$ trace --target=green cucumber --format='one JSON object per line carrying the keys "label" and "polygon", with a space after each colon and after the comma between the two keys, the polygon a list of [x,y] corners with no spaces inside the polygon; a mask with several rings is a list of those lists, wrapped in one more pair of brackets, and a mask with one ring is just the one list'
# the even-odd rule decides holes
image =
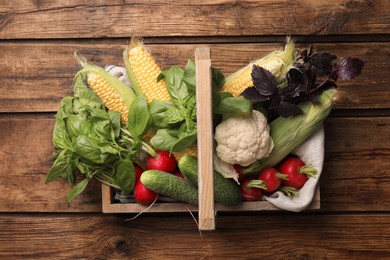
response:
{"label": "green cucumber", "polygon": [[[216,202],[226,206],[236,206],[241,202],[242,198],[241,192],[239,187],[237,183],[230,179],[225,178],[220,174],[214,170],[214,194]],[[180,171],[185,177],[194,187],[198,188],[198,167],[197,158],[194,156],[186,155],[181,158],[178,164]]]}
{"label": "green cucumber", "polygon": [[194,187],[185,179],[176,176],[170,173],[165,172],[157,170],[148,170],[143,172],[140,179],[141,183],[148,188],[158,193],[180,201],[185,202],[196,205],[198,204],[198,190]]}

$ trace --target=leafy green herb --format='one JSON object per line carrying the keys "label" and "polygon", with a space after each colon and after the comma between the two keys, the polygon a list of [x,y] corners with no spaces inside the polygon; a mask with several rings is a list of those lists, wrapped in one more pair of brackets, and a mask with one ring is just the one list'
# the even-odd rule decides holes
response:
{"label": "leafy green herb", "polygon": [[[158,80],[165,78],[167,86],[172,102],[152,101],[149,105],[149,110],[151,115],[153,127],[157,129],[156,135],[152,137],[151,142],[156,149],[174,152],[180,152],[191,145],[195,142],[197,133],[196,128],[196,84],[195,65],[194,61],[190,59],[185,66],[184,70],[176,66],[164,71],[159,75]],[[241,97],[234,97],[230,95],[227,100],[222,100],[227,98],[226,94],[220,93],[219,89],[223,86],[225,79],[221,71],[212,67],[212,90],[213,112],[217,114],[224,114],[234,116],[251,113],[252,109],[251,102]]]}
{"label": "leafy green herb", "polygon": [[233,97],[234,96],[227,92],[223,92],[225,93],[221,93],[221,99],[218,106],[216,107],[214,112],[220,114],[224,115],[233,116],[249,114],[252,110],[252,103],[245,99],[241,98]]}
{"label": "leafy green herb", "polygon": [[128,129],[134,139],[141,140],[144,135],[149,129],[152,123],[152,119],[146,102],[146,98],[143,96],[139,96],[135,98],[131,104],[128,115]]}
{"label": "leafy green herb", "polygon": [[301,102],[306,101],[316,102],[323,91],[333,87],[337,87],[336,82],[338,78],[345,80],[350,80],[360,75],[365,62],[357,58],[341,58],[336,62],[337,57],[327,52],[314,53],[314,48],[309,48],[311,49],[302,51],[297,63],[294,68],[290,69],[285,78],[280,81],[269,71],[256,65],[253,66],[252,74],[251,74],[254,85],[247,88],[241,95],[252,101],[260,102],[267,111],[267,114],[272,115],[271,118],[279,115],[283,117],[295,116],[303,112],[297,105]]}
{"label": "leafy green herb", "polygon": [[183,80],[184,74],[184,70],[177,66],[174,66],[169,69],[164,71],[159,75],[157,80],[159,81],[165,78],[166,80],[168,91],[174,105],[179,109],[184,109],[185,105],[188,100],[190,96],[188,91],[186,82]]}
{"label": "leafy green herb", "polygon": [[132,104],[132,112],[128,114],[129,122],[129,131],[120,125],[120,112],[110,112],[102,105],[98,96],[85,85],[86,74],[78,73],[75,78],[73,88],[74,92],[72,96],[63,97],[60,107],[55,117],[56,121],[53,134],[53,143],[56,149],[53,165],[46,176],[45,184],[61,178],[71,185],[76,183],[76,169],[83,178],[67,195],[66,200],[70,202],[85,189],[92,177],[103,183],[122,191],[123,194],[128,194],[134,189],[135,175],[133,162],[140,163],[139,154],[141,149],[154,156],[154,150],[140,140],[151,124],[152,120],[144,97],[137,97]]}
{"label": "leafy green herb", "polygon": [[84,178],[86,179],[81,180],[77,185],[70,190],[66,196],[66,201],[69,203],[77,196],[83,192],[87,186],[89,182],[89,178]]}
{"label": "leafy green herb", "polygon": [[117,183],[121,190],[123,195],[127,195],[131,193],[133,190],[135,185],[136,177],[133,162],[129,159],[119,159],[114,165],[113,174],[113,178]]}

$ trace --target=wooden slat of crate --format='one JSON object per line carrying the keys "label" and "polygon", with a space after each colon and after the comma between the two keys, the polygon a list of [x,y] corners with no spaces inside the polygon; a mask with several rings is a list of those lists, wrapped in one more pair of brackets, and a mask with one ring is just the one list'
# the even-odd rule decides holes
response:
{"label": "wooden slat of crate", "polygon": [[[137,203],[120,203],[114,201],[114,192],[109,186],[102,184],[102,207],[103,213],[138,213],[146,209],[148,207]],[[215,208],[216,212],[220,212],[257,211],[276,211],[281,209],[274,206],[267,201],[258,201],[256,202],[243,202],[237,206],[231,207],[224,206],[219,204],[215,204]],[[176,212],[188,212],[188,210],[194,211],[194,212],[198,211],[198,207],[194,205],[190,205],[185,203],[175,203],[157,202],[144,213],[153,213]],[[312,202],[306,210],[316,210],[320,209],[320,192],[318,187],[313,198]]]}

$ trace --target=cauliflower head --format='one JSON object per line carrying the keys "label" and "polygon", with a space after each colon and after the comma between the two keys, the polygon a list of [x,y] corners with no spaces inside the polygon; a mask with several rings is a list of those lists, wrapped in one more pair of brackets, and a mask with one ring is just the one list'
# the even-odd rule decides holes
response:
{"label": "cauliflower head", "polygon": [[265,116],[260,111],[253,110],[251,116],[245,117],[231,117],[221,122],[216,128],[214,137],[217,143],[216,151],[219,158],[225,162],[231,164],[239,164],[243,166],[247,166],[253,163],[257,160],[267,157],[273,149],[274,144],[270,134],[270,129]]}

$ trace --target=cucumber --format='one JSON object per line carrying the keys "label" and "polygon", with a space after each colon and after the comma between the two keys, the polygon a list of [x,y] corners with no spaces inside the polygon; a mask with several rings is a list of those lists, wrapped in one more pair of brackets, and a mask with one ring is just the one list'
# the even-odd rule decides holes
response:
{"label": "cucumber", "polygon": [[185,179],[176,176],[170,173],[165,172],[157,170],[148,170],[142,173],[140,180],[144,186],[158,193],[180,201],[185,202],[196,205],[198,204],[198,190],[194,187]]}
{"label": "cucumber", "polygon": [[[216,202],[226,206],[236,206],[241,202],[242,198],[241,192],[238,184],[232,180],[225,178],[220,174],[214,170],[214,196]],[[194,187],[198,188],[198,169],[197,158],[194,156],[186,155],[181,158],[178,164],[180,171],[185,177]]]}

